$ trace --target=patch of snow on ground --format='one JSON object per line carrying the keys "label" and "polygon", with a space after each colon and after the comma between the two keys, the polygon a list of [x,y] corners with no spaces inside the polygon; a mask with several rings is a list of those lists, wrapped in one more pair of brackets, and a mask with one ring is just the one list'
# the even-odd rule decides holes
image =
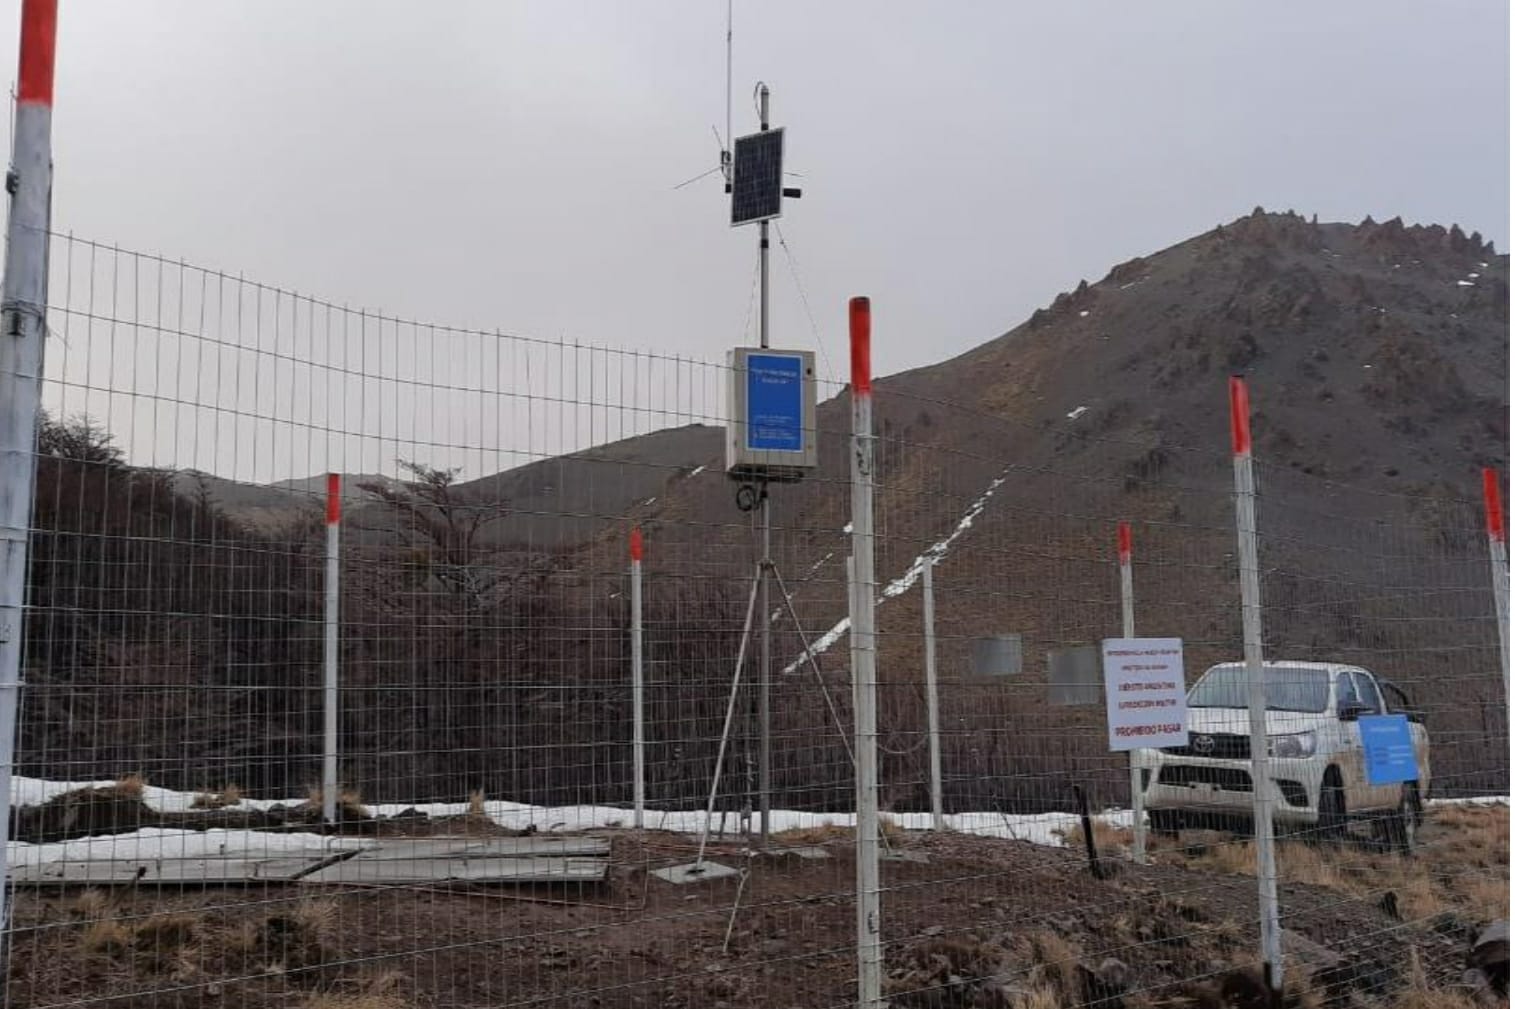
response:
{"label": "patch of snow on ground", "polygon": [[1082,310],[1078,313],[1081,318],[1089,316],[1090,313],[1089,310]]}
{"label": "patch of snow on ground", "polygon": [[1456,281],[1456,285],[1462,287],[1468,287],[1475,286],[1474,282],[1469,280],[1460,279]]}
{"label": "patch of snow on ground", "polygon": [[[363,850],[380,844],[373,839],[250,830],[145,828],[131,833],[40,844],[11,842],[7,849],[10,866],[39,865],[60,860],[187,858],[202,857],[269,857],[287,853]],[[530,827],[546,833],[630,826],[633,811],[625,807],[589,805],[544,807],[502,800],[486,800],[483,813],[503,828],[521,830]],[[1011,814],[995,812],[964,812],[945,816],[947,829],[973,835],[1020,840],[1059,848],[1078,823],[1077,814],[1062,812]],[[471,810],[468,802],[368,803],[367,810],[379,819],[417,813],[433,818],[462,816]],[[773,810],[773,830],[854,826],[855,818],[851,811],[828,812]],[[13,797],[25,797],[31,806],[66,791],[113,785],[113,781],[58,782],[17,776],[13,780]],[[649,828],[696,834],[704,828],[704,809],[647,812]],[[157,809],[188,810],[196,793],[148,787]],[[905,830],[927,830],[932,826],[928,812],[884,813],[880,817]],[[1430,807],[1464,805],[1509,806],[1508,795],[1428,799]],[[1132,815],[1128,809],[1108,809],[1093,818],[1117,829],[1131,827]],[[298,805],[301,800],[243,800],[242,806],[265,808],[277,804]],[[719,814],[711,824],[720,827]]]}
{"label": "patch of snow on ground", "polygon": [[701,473],[706,470],[707,466],[702,464],[688,474],[688,478],[692,478],[699,475]]}
{"label": "patch of snow on ground", "polygon": [[1066,415],[1068,420],[1075,420],[1087,412],[1088,406],[1081,405]]}
{"label": "patch of snow on ground", "polygon": [[369,838],[329,837],[312,833],[279,833],[262,831],[215,829],[203,831],[157,828],[145,828],[131,833],[38,844],[11,842],[7,848],[8,866],[38,866],[62,860],[109,860],[142,861],[158,859],[207,857],[266,857],[289,853],[315,853],[376,848],[377,842]]}

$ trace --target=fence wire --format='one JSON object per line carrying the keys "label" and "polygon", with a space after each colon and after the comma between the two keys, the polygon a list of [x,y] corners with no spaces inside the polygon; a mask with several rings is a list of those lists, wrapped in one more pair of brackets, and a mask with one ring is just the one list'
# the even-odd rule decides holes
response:
{"label": "fence wire", "polygon": [[[853,710],[848,656],[849,414],[845,388],[820,381],[817,473],[768,488],[774,514],[772,633],[772,837],[760,844],[757,646],[742,634],[759,556],[756,511],[740,509],[724,462],[725,364],[410,321],[71,236],[55,236],[16,783],[7,1004],[30,1006],[842,1006],[855,1004]],[[1241,657],[1236,529],[1223,383],[1187,446],[1129,419],[1130,405],[1073,405],[1057,424],[1027,421],[1029,391],[974,352],[920,376],[876,382],[879,732],[886,991],[894,1007],[1204,1004],[1254,989],[1259,924],[1249,823],[1252,781],[1236,754],[1246,717],[1195,707],[1219,751],[1151,751],[1138,760],[1150,834],[1136,859],[1129,757],[1110,750],[1096,658],[1100,641],[1122,635],[1116,523],[1132,525],[1135,633],[1182,639],[1187,680]],[[1281,914],[1291,990],[1343,1004],[1393,1005],[1407,993],[1460,982],[1468,932],[1508,905],[1509,732],[1478,484],[1410,483],[1394,495],[1321,473],[1262,427],[1257,477],[1266,659],[1294,664],[1308,703],[1281,703],[1276,736],[1313,733],[1312,750],[1276,776]],[[325,473],[341,473],[339,813],[322,817]],[[1410,784],[1371,785],[1352,717],[1405,710],[1427,734],[1429,773]],[[647,827],[632,829],[630,534],[642,531]],[[930,566],[940,731],[928,733],[923,589]],[[708,822],[707,872],[686,883],[663,877],[695,861]],[[933,830],[932,748],[940,753],[942,827]],[[1348,690],[1366,706],[1340,717]]]}

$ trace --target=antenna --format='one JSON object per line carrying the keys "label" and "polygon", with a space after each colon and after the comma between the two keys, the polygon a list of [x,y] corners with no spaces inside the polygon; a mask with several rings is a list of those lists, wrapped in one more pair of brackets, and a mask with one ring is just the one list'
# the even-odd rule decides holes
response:
{"label": "antenna", "polygon": [[726,131],[721,153],[721,164],[726,182],[731,183],[730,172],[732,130],[732,91],[733,57],[733,14],[734,0],[728,0],[728,11],[726,41]]}

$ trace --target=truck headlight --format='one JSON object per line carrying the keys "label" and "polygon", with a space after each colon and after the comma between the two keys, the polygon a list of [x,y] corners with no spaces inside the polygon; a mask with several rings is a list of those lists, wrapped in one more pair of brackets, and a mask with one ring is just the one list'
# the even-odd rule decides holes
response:
{"label": "truck headlight", "polygon": [[1295,734],[1269,736],[1269,755],[1281,758],[1299,758],[1313,756],[1316,748],[1316,735],[1312,730]]}

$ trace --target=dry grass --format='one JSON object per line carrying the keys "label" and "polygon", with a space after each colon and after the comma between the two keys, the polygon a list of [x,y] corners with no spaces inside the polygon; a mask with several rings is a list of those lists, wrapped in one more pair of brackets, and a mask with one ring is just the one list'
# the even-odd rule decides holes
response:
{"label": "dry grass", "polygon": [[386,971],[374,975],[361,982],[357,990],[349,992],[326,992],[313,995],[301,1005],[303,1009],[409,1009],[411,1003],[399,995],[398,990],[404,979],[398,972]]}
{"label": "dry grass", "polygon": [[[1286,840],[1276,846],[1280,880],[1319,886],[1362,899],[1379,899],[1391,891],[1401,919],[1419,922],[1449,911],[1483,922],[1506,915],[1509,904],[1509,808],[1502,806],[1448,806],[1431,810],[1421,831],[1421,846],[1413,858],[1377,851],[1356,843],[1316,843]],[[1255,875],[1256,849],[1251,842],[1222,834],[1186,835],[1185,844],[1159,839],[1151,848],[1154,860],[1222,873]]]}
{"label": "dry grass", "polygon": [[[1096,851],[1101,857],[1108,857],[1128,851],[1133,841],[1132,831],[1128,828],[1118,827],[1096,820],[1091,823]],[[1066,844],[1081,852],[1084,847],[1084,833],[1081,823],[1068,830],[1060,832]]]}
{"label": "dry grass", "polygon": [[1045,985],[1036,985],[1028,991],[1012,996],[1012,1009],[1063,1009],[1067,1005],[1073,1004],[1064,1002],[1062,996],[1054,989]]}
{"label": "dry grass", "polygon": [[103,954],[112,955],[129,949],[133,942],[132,930],[115,918],[102,918],[88,923],[83,930],[80,941],[82,947],[87,954]]}
{"label": "dry grass", "polygon": [[191,804],[192,808],[201,809],[218,809],[241,804],[243,797],[242,789],[237,785],[233,783],[226,785],[218,791],[197,793]]}
{"label": "dry grass", "polygon": [[140,799],[143,795],[147,784],[147,779],[139,773],[132,773],[119,778],[116,782],[114,789],[118,794],[132,798]]}
{"label": "dry grass", "polygon": [[478,818],[487,818],[485,802],[485,794],[482,789],[475,789],[469,794],[468,809],[468,816]]}
{"label": "dry grass", "polygon": [[1418,953],[1412,949],[1406,976],[1406,984],[1389,1005],[1389,1009],[1477,1009],[1486,1003],[1480,1001],[1472,992],[1453,988],[1432,988],[1427,979]]}
{"label": "dry grass", "polygon": [[[369,813],[362,803],[361,793],[354,788],[342,787],[338,793],[337,802],[339,814],[349,818],[365,819],[369,817]],[[306,808],[318,811],[324,808],[324,790],[320,785],[312,784],[307,789]]]}
{"label": "dry grass", "polygon": [[[811,827],[798,827],[776,832],[772,836],[773,840],[780,843],[790,845],[824,844],[830,842],[850,842],[855,836],[855,828],[850,826],[827,823]],[[881,834],[887,839],[892,841],[902,839],[905,833],[904,829],[886,817],[880,817]]]}
{"label": "dry grass", "polygon": [[1050,987],[1058,994],[1068,1000],[1066,1004],[1073,1005],[1081,1001],[1079,981],[1077,972],[1079,952],[1075,946],[1055,933],[1043,929],[1030,934],[1031,951],[1036,965],[1032,973],[1034,986],[1040,988]]}

